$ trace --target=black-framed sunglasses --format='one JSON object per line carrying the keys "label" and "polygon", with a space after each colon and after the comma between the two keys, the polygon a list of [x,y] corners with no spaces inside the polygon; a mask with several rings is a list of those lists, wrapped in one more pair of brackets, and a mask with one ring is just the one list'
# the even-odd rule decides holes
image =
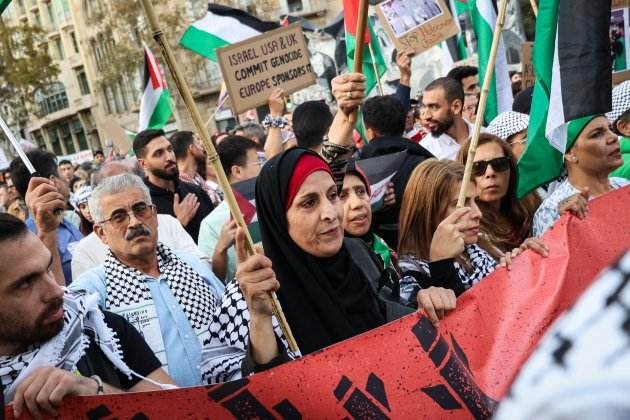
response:
{"label": "black-framed sunglasses", "polygon": [[474,176],[483,176],[489,164],[495,172],[502,172],[508,170],[510,166],[510,159],[507,155],[503,157],[501,157],[486,161],[482,160],[473,162],[472,172]]}
{"label": "black-framed sunglasses", "polygon": [[144,220],[148,219],[152,214],[155,204],[148,204],[144,202],[138,202],[131,207],[131,211],[120,209],[113,212],[109,218],[98,222],[98,224],[103,224],[109,222],[115,228],[120,228],[124,225],[128,224],[130,220],[130,212],[133,212],[134,216],[139,219]]}

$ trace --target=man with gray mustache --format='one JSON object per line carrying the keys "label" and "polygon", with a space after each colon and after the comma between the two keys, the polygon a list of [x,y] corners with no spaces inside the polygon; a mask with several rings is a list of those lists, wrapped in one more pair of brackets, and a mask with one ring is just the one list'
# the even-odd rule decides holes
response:
{"label": "man with gray mustache", "polygon": [[138,176],[127,173],[105,178],[93,192],[89,200],[89,208],[95,222],[93,231],[110,248],[104,264],[84,273],[73,282],[72,289],[98,293],[101,308],[125,317],[139,331],[169,374],[179,386],[194,386],[200,383],[199,367],[203,342],[208,338],[213,313],[224,292],[224,286],[213,274],[211,268],[197,257],[184,251],[174,251],[157,240],[157,213],[147,186]]}

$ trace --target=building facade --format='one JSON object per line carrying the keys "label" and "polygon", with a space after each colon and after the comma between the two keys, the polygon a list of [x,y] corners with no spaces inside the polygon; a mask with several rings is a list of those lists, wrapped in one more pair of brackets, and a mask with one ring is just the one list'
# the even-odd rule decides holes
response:
{"label": "building facade", "polygon": [[[137,132],[139,105],[143,89],[141,65],[133,77],[121,77],[116,81],[104,84],[99,76],[109,64],[106,50],[119,41],[117,31],[104,32],[95,22],[111,4],[106,0],[14,0],[3,14],[3,19],[10,24],[25,22],[41,27],[47,35],[41,46],[47,50],[60,69],[57,80],[44,89],[37,91],[34,99],[38,115],[30,115],[24,127],[13,125],[16,133],[60,156],[72,154],[84,150],[108,150],[112,145],[112,134],[107,130],[113,122],[128,132]],[[222,3],[245,10],[265,20],[279,20],[282,15],[289,14],[306,18],[319,27],[334,19],[341,9],[341,0],[227,0]],[[176,47],[178,61],[184,71],[202,116],[207,116],[209,130],[217,129],[214,112],[222,78],[218,65],[207,60],[202,61],[191,52]],[[173,122],[168,129],[193,129],[192,123],[167,71],[162,68],[175,106]],[[181,27],[199,18],[207,9],[207,1],[188,0],[176,3],[185,10]],[[144,18],[139,1],[138,6],[138,29],[143,30]],[[2,145],[9,155],[14,155],[8,145]],[[141,42],[138,36],[138,55],[142,54]],[[180,33],[167,33],[169,37],[180,37]],[[11,116],[3,112],[3,117],[11,122]]]}

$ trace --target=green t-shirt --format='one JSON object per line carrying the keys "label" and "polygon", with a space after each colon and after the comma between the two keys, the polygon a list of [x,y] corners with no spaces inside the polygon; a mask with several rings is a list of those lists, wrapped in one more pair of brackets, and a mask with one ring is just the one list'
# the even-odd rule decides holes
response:
{"label": "green t-shirt", "polygon": [[624,162],[621,166],[611,173],[610,173],[609,177],[619,177],[624,178],[630,180],[630,138],[624,137],[620,137],[620,142],[622,157]]}

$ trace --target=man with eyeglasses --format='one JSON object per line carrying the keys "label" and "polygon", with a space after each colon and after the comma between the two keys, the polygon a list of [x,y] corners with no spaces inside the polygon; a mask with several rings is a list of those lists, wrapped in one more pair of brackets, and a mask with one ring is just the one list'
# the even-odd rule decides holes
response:
{"label": "man with eyeglasses", "polygon": [[137,134],[133,143],[134,151],[147,176],[145,180],[158,213],[171,215],[177,218],[196,243],[198,240],[200,222],[215,208],[208,194],[196,185],[184,182],[179,179],[179,171],[175,154],[172,145],[166,137],[163,130],[146,129]]}
{"label": "man with eyeglasses", "polygon": [[214,310],[223,295],[224,286],[214,275],[208,266],[192,254],[180,251],[174,251],[157,240],[157,214],[149,190],[141,178],[131,174],[122,174],[104,179],[94,190],[89,200],[90,211],[95,222],[93,231],[110,249],[104,264],[79,276],[72,285],[72,289],[98,293],[101,308],[123,316],[141,333],[165,369],[179,386],[194,386],[200,383],[199,368],[202,344],[209,336],[209,328]]}
{"label": "man with eyeglasses", "polygon": [[[232,280],[236,271],[236,255],[234,245],[234,238],[236,230],[236,224],[231,218],[229,207],[224,201],[202,221],[200,229],[199,247],[207,256],[212,258],[212,267],[215,275],[226,283]],[[230,183],[233,184],[258,177],[262,166],[257,154],[257,143],[247,138],[239,136],[229,136],[217,146],[217,152]]]}

